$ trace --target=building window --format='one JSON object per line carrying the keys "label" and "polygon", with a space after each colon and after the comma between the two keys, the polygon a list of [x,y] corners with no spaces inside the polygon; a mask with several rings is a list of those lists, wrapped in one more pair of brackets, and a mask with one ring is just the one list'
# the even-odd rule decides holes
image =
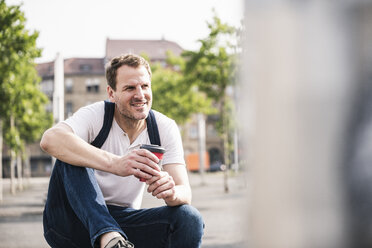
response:
{"label": "building window", "polygon": [[47,112],[52,113],[53,111],[53,106],[51,98],[49,102],[45,107]]}
{"label": "building window", "polygon": [[53,94],[54,83],[53,80],[45,80],[40,83],[41,91],[48,96],[52,96]]}
{"label": "building window", "polygon": [[95,78],[90,78],[86,80],[86,88],[87,92],[98,93],[99,91],[99,79]]}
{"label": "building window", "polygon": [[71,79],[66,79],[65,82],[65,87],[66,93],[72,93],[73,89],[73,80]]}
{"label": "building window", "polygon": [[198,138],[198,129],[197,125],[192,125],[189,127],[188,134],[191,139],[195,139]]}
{"label": "building window", "polygon": [[218,137],[218,133],[214,126],[215,125],[209,124],[207,126],[207,135],[210,137]]}
{"label": "building window", "polygon": [[84,72],[88,72],[92,70],[92,65],[88,64],[84,64],[80,65],[80,71]]}
{"label": "building window", "polygon": [[71,102],[66,102],[66,113],[67,117],[70,117],[73,113],[73,103]]}

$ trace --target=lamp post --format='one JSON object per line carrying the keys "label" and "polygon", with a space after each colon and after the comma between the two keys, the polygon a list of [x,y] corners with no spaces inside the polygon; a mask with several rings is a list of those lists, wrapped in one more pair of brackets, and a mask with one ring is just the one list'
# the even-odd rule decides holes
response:
{"label": "lamp post", "polygon": [[59,53],[57,53],[56,58],[54,64],[54,81],[53,102],[53,115],[55,124],[64,120],[64,63],[62,55]]}
{"label": "lamp post", "polygon": [[[54,77],[53,98],[53,114],[54,124],[56,124],[64,120],[64,61],[62,55],[59,53],[57,53],[56,58],[54,62]],[[52,166],[54,165],[56,158],[52,156]]]}
{"label": "lamp post", "polygon": [[199,159],[199,171],[201,178],[201,185],[205,185],[204,172],[205,174],[205,164],[206,160],[205,156],[206,150],[206,134],[205,129],[206,131],[205,122],[205,117],[202,113],[198,113],[197,115],[198,125],[198,139]]}

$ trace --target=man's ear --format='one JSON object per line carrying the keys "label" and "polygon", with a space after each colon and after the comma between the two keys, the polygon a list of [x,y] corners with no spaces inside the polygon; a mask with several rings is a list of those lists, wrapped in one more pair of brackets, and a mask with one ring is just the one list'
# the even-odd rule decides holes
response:
{"label": "man's ear", "polygon": [[108,85],[107,88],[107,92],[109,99],[111,102],[115,102],[114,97],[114,93],[115,91],[111,88],[112,87]]}

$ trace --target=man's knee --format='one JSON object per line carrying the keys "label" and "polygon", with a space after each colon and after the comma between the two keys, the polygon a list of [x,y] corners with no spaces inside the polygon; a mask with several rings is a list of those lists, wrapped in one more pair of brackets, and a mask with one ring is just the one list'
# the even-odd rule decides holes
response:
{"label": "man's knee", "polygon": [[197,232],[202,232],[204,227],[204,224],[202,216],[199,211],[195,208],[189,205],[182,205],[177,207],[176,213],[176,217],[177,219],[185,228],[193,230]]}
{"label": "man's knee", "polygon": [[173,215],[168,217],[173,219],[174,226],[172,231],[174,236],[172,242],[177,247],[187,247],[187,248],[191,247],[193,248],[200,247],[202,238],[204,231],[204,223],[201,215],[198,210],[193,207],[189,205],[182,205],[177,207],[173,207]]}

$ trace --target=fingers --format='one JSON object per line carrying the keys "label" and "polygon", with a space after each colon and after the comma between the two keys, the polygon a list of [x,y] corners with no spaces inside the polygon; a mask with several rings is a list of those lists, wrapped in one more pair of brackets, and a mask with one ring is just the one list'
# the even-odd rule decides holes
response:
{"label": "fingers", "polygon": [[[132,170],[130,174],[131,174],[137,178],[141,180],[139,181],[145,182],[145,181],[150,179],[154,177],[154,176],[155,175],[151,174],[145,172],[141,170],[132,168]],[[154,173],[156,176],[156,173],[159,173],[155,171],[152,171],[152,173]]]}
{"label": "fingers", "polygon": [[126,168],[127,174],[132,175],[138,178],[143,178],[147,180],[154,176],[159,176],[161,171],[159,165],[156,163],[160,161],[155,155],[148,151],[143,149],[139,149],[141,150],[136,150],[132,151],[126,155],[123,159],[123,169]]}
{"label": "fingers", "polygon": [[161,199],[174,200],[175,198],[175,188],[173,188],[163,191],[162,192],[155,195],[156,198]]}
{"label": "fingers", "polygon": [[147,190],[149,193],[152,193],[152,195],[160,199],[163,199],[174,196],[175,192],[175,183],[173,179],[168,173],[164,172],[162,172],[160,177],[154,177],[147,181],[145,182],[149,184],[149,186]]}
{"label": "fingers", "polygon": [[132,151],[134,152],[140,156],[142,158],[146,158],[147,160],[145,161],[149,161],[151,160],[156,166],[158,169],[159,158],[156,156],[151,152],[145,149],[140,149]]}
{"label": "fingers", "polygon": [[[166,176],[165,175],[164,173],[166,172],[161,171],[159,176],[154,176],[147,180],[146,179],[146,184],[150,185],[149,186],[149,187],[158,180],[162,177]],[[155,186],[154,184],[150,189],[151,189],[153,190]],[[149,190],[148,188],[148,191],[149,192],[152,192],[150,191]]]}
{"label": "fingers", "polygon": [[[149,166],[149,165],[138,162],[137,162],[133,168],[138,170],[143,173],[146,173],[152,176],[159,176],[160,174],[160,170],[154,169],[154,168]],[[136,175],[135,172],[134,175]]]}
{"label": "fingers", "polygon": [[[147,180],[146,179],[146,184],[148,184],[149,185],[148,190],[148,192],[152,192],[154,189],[158,187],[162,184],[164,183],[161,183],[167,180],[162,178],[166,177],[170,177],[168,173],[165,171],[160,171],[160,175],[158,176],[153,176],[151,179]],[[162,180],[160,181],[158,183],[158,180]]]}

